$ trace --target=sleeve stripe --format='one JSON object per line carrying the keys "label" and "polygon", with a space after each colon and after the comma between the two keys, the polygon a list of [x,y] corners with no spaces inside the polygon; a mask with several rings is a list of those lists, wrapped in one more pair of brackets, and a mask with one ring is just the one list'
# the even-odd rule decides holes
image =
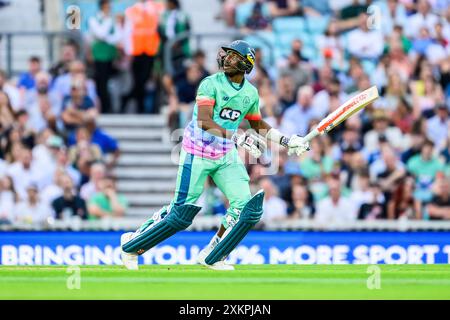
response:
{"label": "sleeve stripe", "polygon": [[215,99],[206,97],[197,97],[196,100],[197,105],[200,106],[214,106],[215,104]]}
{"label": "sleeve stripe", "polygon": [[257,120],[261,120],[262,118],[260,114],[247,114],[245,117],[245,119],[250,120],[256,121]]}

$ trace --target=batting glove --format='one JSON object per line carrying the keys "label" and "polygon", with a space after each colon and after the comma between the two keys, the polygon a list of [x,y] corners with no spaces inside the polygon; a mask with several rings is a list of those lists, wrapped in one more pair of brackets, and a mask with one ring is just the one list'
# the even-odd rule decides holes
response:
{"label": "batting glove", "polygon": [[287,143],[288,150],[288,154],[289,156],[295,153],[298,156],[310,150],[310,145],[309,141],[305,141],[303,137],[297,135],[293,135],[289,140],[288,145]]}
{"label": "batting glove", "polygon": [[263,137],[251,130],[248,130],[242,133],[235,132],[232,137],[231,140],[239,146],[243,148],[249,152],[253,157],[258,158],[263,154],[267,147],[267,145]]}

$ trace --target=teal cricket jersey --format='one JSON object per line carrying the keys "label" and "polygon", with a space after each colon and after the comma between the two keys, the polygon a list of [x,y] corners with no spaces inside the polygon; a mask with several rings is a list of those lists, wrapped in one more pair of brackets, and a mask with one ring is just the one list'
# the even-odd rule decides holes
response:
{"label": "teal cricket jersey", "polygon": [[250,120],[257,120],[261,119],[259,107],[259,97],[257,89],[248,81],[245,78],[241,85],[233,84],[222,71],[205,78],[200,84],[197,93],[192,119],[185,129],[183,139],[183,147],[186,152],[205,158],[212,159],[218,159],[234,148],[234,144],[231,140],[213,135],[200,128],[197,123],[198,108],[204,106],[213,106],[213,119],[217,124],[225,129],[232,131],[236,131],[244,118]]}

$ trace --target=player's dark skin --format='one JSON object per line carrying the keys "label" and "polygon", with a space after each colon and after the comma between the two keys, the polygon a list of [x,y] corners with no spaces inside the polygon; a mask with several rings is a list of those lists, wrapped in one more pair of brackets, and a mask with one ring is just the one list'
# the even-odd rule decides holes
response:
{"label": "player's dark skin", "polygon": [[[214,106],[203,106],[198,108],[197,121],[199,127],[204,130],[214,135],[231,139],[233,132],[225,129],[218,125],[213,119],[213,112]],[[237,83],[241,84],[244,80],[244,72],[241,71],[236,67],[238,60],[242,58],[234,52],[229,52],[225,58],[224,63],[224,72],[228,79],[233,83]],[[266,136],[267,132],[271,129],[270,125],[261,119],[262,120],[248,120],[251,128],[263,136]],[[220,238],[225,231],[225,227],[222,224],[217,234]]]}

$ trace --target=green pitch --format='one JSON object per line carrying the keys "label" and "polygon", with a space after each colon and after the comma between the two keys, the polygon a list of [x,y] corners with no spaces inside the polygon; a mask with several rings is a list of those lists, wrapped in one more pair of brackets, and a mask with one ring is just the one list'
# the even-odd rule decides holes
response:
{"label": "green pitch", "polygon": [[[279,265],[237,266],[235,272],[218,272],[199,266],[178,266],[142,266],[140,271],[129,271],[119,266],[82,266],[79,270],[79,276],[66,267],[0,267],[0,299],[156,299],[160,300],[197,299],[310,299],[450,299],[450,265],[404,265],[398,266],[380,265],[380,288],[369,290],[367,284],[372,287],[377,285],[376,274],[368,272],[368,266],[360,265]],[[81,288],[76,289],[78,282]]]}

